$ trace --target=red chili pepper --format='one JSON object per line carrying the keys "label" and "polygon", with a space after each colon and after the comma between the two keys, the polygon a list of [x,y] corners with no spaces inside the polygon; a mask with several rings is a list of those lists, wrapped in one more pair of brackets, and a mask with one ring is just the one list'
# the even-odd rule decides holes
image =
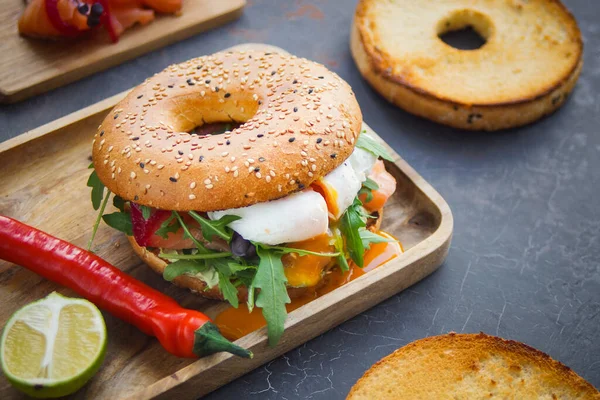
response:
{"label": "red chili pepper", "polygon": [[225,351],[242,357],[251,358],[253,353],[230,342],[221,335],[218,329],[207,316],[198,311],[183,308],[173,299],[124,273],[101,258],[76,246],[13,219],[0,215],[0,258],[25,267],[47,279],[69,288],[119,318],[134,325],[146,334],[155,336],[166,350],[179,357],[200,357],[217,352]]}
{"label": "red chili pepper", "polygon": [[49,19],[53,27],[59,31],[62,35],[67,36],[73,37],[79,35],[80,31],[75,27],[66,23],[66,22],[61,19],[60,14],[58,8],[58,0],[45,0],[45,9]]}

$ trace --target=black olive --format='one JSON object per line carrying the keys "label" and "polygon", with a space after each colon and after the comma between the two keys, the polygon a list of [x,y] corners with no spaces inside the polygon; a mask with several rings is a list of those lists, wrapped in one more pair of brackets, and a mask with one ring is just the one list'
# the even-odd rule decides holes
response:
{"label": "black olive", "polygon": [[239,234],[235,231],[233,234],[232,240],[230,245],[232,254],[238,257],[252,257],[256,256],[256,250],[253,244],[249,241],[245,239]]}

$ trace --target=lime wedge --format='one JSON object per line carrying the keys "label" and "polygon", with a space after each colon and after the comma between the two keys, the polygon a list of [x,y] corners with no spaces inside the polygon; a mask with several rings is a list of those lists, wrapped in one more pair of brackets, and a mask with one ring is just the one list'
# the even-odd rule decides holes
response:
{"label": "lime wedge", "polygon": [[81,388],[98,370],[103,360],[106,346],[106,328],[102,315],[95,305],[86,300],[65,297],[54,292],[45,298],[25,306],[12,315],[5,327],[0,342],[0,357],[2,370],[13,386],[30,396],[40,398],[58,397],[70,394]]}

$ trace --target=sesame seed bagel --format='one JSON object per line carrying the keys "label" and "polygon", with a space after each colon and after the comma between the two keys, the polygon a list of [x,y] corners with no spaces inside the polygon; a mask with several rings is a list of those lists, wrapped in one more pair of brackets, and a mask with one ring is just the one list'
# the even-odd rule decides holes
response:
{"label": "sesame seed bagel", "polygon": [[[583,63],[583,45],[580,31],[574,18],[559,0],[470,0],[426,1],[400,0],[392,2],[381,0],[361,0],[357,7],[351,33],[351,52],[360,72],[373,88],[389,101],[409,112],[449,126],[472,130],[497,130],[528,124],[556,110],[562,105],[578,79]],[[438,37],[447,32],[459,30],[470,26],[487,42],[476,50],[460,50],[445,43]]]}
{"label": "sesame seed bagel", "polygon": [[[93,162],[99,178],[111,191],[125,199],[156,208],[179,211],[212,211],[246,206],[279,198],[303,189],[341,164],[352,152],[362,124],[362,115],[351,88],[339,76],[317,63],[282,53],[254,50],[217,53],[174,65],[155,75],[133,90],[112,110],[99,127],[93,143]],[[199,136],[188,132],[204,124],[234,121],[243,125],[219,135]]]}
{"label": "sesame seed bagel", "polygon": [[569,368],[545,354],[522,343],[483,334],[451,334],[436,336],[417,340],[397,350],[372,366],[358,381],[351,390],[347,398],[352,400],[373,399],[478,399],[488,398],[511,399],[600,399],[600,393],[589,383]]}

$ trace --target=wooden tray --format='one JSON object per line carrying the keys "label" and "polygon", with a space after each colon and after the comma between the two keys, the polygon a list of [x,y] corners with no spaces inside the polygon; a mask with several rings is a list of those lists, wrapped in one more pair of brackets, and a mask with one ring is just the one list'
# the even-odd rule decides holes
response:
{"label": "wooden tray", "polygon": [[[341,323],[417,282],[431,273],[442,263],[447,254],[453,227],[452,214],[444,199],[399,156],[388,147],[395,160],[386,166],[398,181],[398,190],[385,208],[384,229],[400,239],[406,251],[403,255],[289,314],[285,332],[279,344],[274,348],[268,347],[265,328],[241,338],[237,343],[254,351],[255,359],[245,360],[223,353],[199,360],[178,359],[165,352],[154,339],[146,336],[135,328],[105,313],[109,339],[106,359],[98,375],[73,397],[77,399],[101,398],[164,399],[197,398],[225,384]],[[90,190],[86,186],[91,156],[91,142],[96,129],[110,108],[123,97],[122,93],[13,139],[0,144],[0,214],[14,217],[82,247],[86,244],[96,215],[90,203]],[[212,317],[228,306],[224,303],[206,300],[169,284],[143,264],[133,253],[122,234],[102,224],[94,244],[99,255],[128,273],[173,297],[186,307],[200,309]],[[22,268],[0,261],[0,326],[4,326],[9,316],[19,308],[56,290],[68,296],[75,296],[72,291],[59,287]],[[0,380],[0,399],[23,398],[2,376]]]}
{"label": "wooden tray", "polygon": [[179,41],[237,18],[241,15],[246,0],[184,0],[181,16],[157,15],[156,19],[148,25],[132,27],[123,34],[117,44],[112,44],[106,34],[98,34],[93,37],[79,39],[75,41],[56,41],[34,40],[21,37],[17,30],[17,21],[24,7],[24,0],[0,0],[0,54],[4,55],[0,60],[0,103],[16,102],[61,86],[174,42]]}

